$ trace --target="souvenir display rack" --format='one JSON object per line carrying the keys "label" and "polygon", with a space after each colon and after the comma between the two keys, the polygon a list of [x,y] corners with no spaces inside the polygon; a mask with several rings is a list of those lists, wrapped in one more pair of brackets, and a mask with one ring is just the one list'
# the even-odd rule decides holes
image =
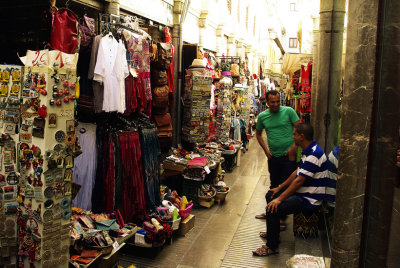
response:
{"label": "souvenir display rack", "polygon": [[205,142],[208,136],[209,128],[210,106],[210,94],[213,78],[209,76],[195,75],[186,75],[184,98],[183,134],[183,139],[190,143],[200,143]]}
{"label": "souvenir display rack", "polygon": [[216,139],[222,142],[226,142],[229,138],[229,134],[231,122],[231,112],[232,90],[232,80],[227,77],[221,79],[217,86],[216,96],[218,93],[218,100],[216,118]]}
{"label": "souvenir display rack", "polygon": [[[72,173],[74,152],[76,148],[75,138],[74,104],[76,84],[76,72],[77,54],[67,54],[57,51],[41,50],[43,51],[28,51],[25,60],[26,64],[24,68],[2,66],[2,93],[4,106],[2,112],[2,140],[1,153],[2,163],[1,176],[3,212],[6,216],[6,222],[7,228],[5,233],[9,241],[1,239],[2,247],[9,251],[11,261],[7,261],[6,265],[13,264],[13,258],[17,257],[19,267],[65,267],[69,259],[69,249],[72,184],[73,178]],[[10,240],[12,233],[16,234],[18,238],[17,244]],[[7,72],[10,74],[8,92],[6,86],[8,77]]]}

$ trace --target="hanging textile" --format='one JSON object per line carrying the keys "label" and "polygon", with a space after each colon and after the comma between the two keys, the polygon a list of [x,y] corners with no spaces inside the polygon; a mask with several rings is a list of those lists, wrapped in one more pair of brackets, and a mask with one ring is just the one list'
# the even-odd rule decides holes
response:
{"label": "hanging textile", "polygon": [[123,30],[123,35],[127,45],[127,49],[129,57],[129,66],[135,69],[138,74],[143,80],[143,87],[145,94],[147,100],[150,101],[152,98],[151,90],[150,69],[150,52],[149,43],[146,39],[141,36],[137,37],[127,30]]}
{"label": "hanging textile", "polygon": [[128,76],[129,72],[126,57],[126,50],[121,40],[119,42],[112,36],[108,35],[103,37],[100,41],[95,69],[94,72],[94,80],[99,82],[104,83],[104,96],[102,109],[107,112],[117,111],[123,113],[126,107],[125,102],[125,86],[124,79]]}
{"label": "hanging textile", "polygon": [[107,145],[108,149],[106,157],[108,157],[108,162],[107,171],[105,177],[105,211],[106,213],[110,213],[114,211],[114,200],[115,167],[115,153],[114,144],[110,133],[108,136],[108,141]]}
{"label": "hanging textile", "polygon": [[141,129],[140,134],[140,145],[142,154],[143,170],[143,174],[148,200],[148,208],[155,211],[157,206],[161,205],[160,192],[160,162],[159,155],[161,151],[158,139],[157,132],[157,128],[153,127],[154,128],[147,128]]}
{"label": "hanging textile", "polygon": [[304,68],[304,65],[301,65],[301,80],[300,84],[301,88],[301,93],[302,91],[300,102],[300,111],[303,113],[310,113],[311,111],[311,86],[312,66],[312,61],[309,61],[307,65],[307,69]]}
{"label": "hanging textile", "polygon": [[109,158],[105,157],[107,150],[107,144],[105,139],[104,141],[104,136],[105,138],[107,133],[105,128],[102,124],[98,124],[96,132],[96,137],[97,137],[96,141],[97,151],[98,152],[97,157],[97,164],[96,177],[92,197],[92,211],[95,213],[100,213],[104,212],[105,203],[104,200],[104,174],[107,174],[105,169],[108,165],[108,159]]}
{"label": "hanging textile", "polygon": [[73,206],[79,207],[88,210],[92,210],[92,195],[96,174],[97,163],[96,130],[96,125],[87,123],[79,123],[77,134],[77,137],[80,143],[82,150],[82,154],[75,158],[74,163],[74,171],[73,169],[74,182],[82,186],[81,187],[80,190],[75,198],[72,202]]}
{"label": "hanging textile", "polygon": [[96,65],[98,50],[100,42],[100,40],[104,37],[101,35],[97,35],[94,39],[92,46],[91,56],[88,74],[88,79],[93,81],[92,82],[93,93],[94,99],[93,97],[94,111],[95,113],[99,113],[102,112],[104,86],[103,84],[97,81],[93,80],[94,74],[94,70]]}
{"label": "hanging textile", "polygon": [[146,215],[145,192],[143,176],[141,149],[139,141],[139,136],[137,132],[129,131],[118,132],[118,137],[120,142],[122,169],[122,178],[123,184],[122,199],[121,212],[123,219],[127,222],[135,218],[144,219]]}

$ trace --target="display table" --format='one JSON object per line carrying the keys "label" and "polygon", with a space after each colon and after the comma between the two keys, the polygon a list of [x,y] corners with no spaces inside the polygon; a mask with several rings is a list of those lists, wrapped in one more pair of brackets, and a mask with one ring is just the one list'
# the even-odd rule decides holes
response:
{"label": "display table", "polygon": [[118,255],[119,250],[125,246],[126,244],[125,242],[135,235],[136,231],[134,231],[123,237],[118,237],[115,242],[119,244],[117,245],[116,243],[113,249],[109,254],[105,255],[101,253],[90,262],[91,263],[85,264],[79,264],[79,267],[86,268],[86,267],[95,268],[106,268],[117,267],[119,258]]}

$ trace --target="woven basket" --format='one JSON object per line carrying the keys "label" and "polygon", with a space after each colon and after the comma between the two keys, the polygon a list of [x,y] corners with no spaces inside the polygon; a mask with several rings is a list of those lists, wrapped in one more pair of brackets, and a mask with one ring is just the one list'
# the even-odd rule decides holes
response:
{"label": "woven basket", "polygon": [[217,190],[215,197],[215,201],[219,202],[220,201],[224,201],[227,195],[230,191],[230,187],[226,187],[229,189],[225,192],[218,192]]}
{"label": "woven basket", "polygon": [[166,222],[170,225],[171,225],[171,226],[174,231],[179,229],[180,224],[181,220],[181,218],[180,216],[177,220],[171,221]]}
{"label": "woven basket", "polygon": [[201,190],[199,188],[198,190],[198,198],[199,202],[206,201],[204,202],[209,202],[215,197],[216,193],[215,189],[210,190],[212,191],[212,196],[201,196],[200,194]]}
{"label": "woven basket", "polygon": [[194,205],[192,202],[190,205],[189,205],[184,209],[179,209],[179,213],[182,219],[182,221],[184,220],[190,215],[191,211],[191,210]]}

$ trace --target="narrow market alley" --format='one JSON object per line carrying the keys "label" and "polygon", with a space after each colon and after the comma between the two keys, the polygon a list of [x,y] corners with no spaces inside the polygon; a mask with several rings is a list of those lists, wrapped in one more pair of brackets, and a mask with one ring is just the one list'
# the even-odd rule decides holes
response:
{"label": "narrow market alley", "polygon": [[[295,238],[292,231],[293,215],[288,218],[286,231],[281,233],[280,255],[265,257],[259,257],[253,256],[252,252],[266,241],[259,237],[259,231],[265,231],[265,220],[255,219],[255,215],[260,214],[265,208],[265,200],[264,196],[269,186],[269,174],[267,168],[267,163],[264,153],[254,137],[250,142],[248,151],[241,156],[240,166],[235,168],[232,173],[228,173],[225,177],[225,182],[232,186],[225,202],[215,205],[209,209],[205,208],[192,210],[195,217],[195,226],[186,236],[174,236],[170,244],[157,251],[150,249],[142,249],[135,247],[125,247],[120,255],[119,266],[126,267],[132,264],[136,267],[177,267],[182,268],[199,267],[286,267],[286,261],[296,254],[307,254],[320,257],[328,256],[326,247],[321,246],[324,235],[320,233],[320,238],[309,239]],[[329,262],[325,258],[326,267],[329,267]]]}

